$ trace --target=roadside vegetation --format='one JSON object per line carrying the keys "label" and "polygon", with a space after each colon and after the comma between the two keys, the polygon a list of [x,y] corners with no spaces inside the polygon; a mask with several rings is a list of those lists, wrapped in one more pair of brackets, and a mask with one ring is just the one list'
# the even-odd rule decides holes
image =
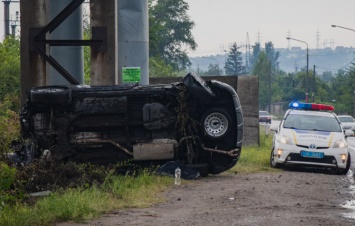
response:
{"label": "roadside vegetation", "polygon": [[260,146],[256,145],[247,146],[243,148],[240,158],[235,166],[227,172],[238,173],[252,173],[270,171],[279,171],[276,169],[271,168],[269,163],[272,145],[272,135],[266,135],[261,128],[260,137]]}
{"label": "roadside vegetation", "polygon": [[[147,207],[157,202],[164,201],[158,194],[173,184],[172,178],[163,176],[153,175],[152,170],[136,169],[130,170],[129,173],[124,175],[117,173],[120,167],[128,165],[123,165],[107,167],[97,166],[86,164],[81,165],[72,163],[62,164],[56,164],[49,162],[39,162],[23,167],[13,167],[3,161],[0,164],[0,225],[49,225],[55,222],[66,221],[82,222],[86,220],[91,219],[111,210],[134,207]],[[41,192],[34,191],[41,191],[50,195],[42,197],[37,197]]]}
{"label": "roadside vegetation", "polygon": [[[164,201],[159,194],[173,185],[173,179],[169,177],[154,175],[154,168],[146,169],[137,168],[128,162],[112,166],[99,166],[87,164],[65,163],[56,163],[49,161],[36,161],[28,166],[15,167],[4,159],[0,163],[0,225],[47,225],[62,221],[69,221],[82,222],[99,216],[106,212],[123,208],[146,207],[158,202]],[[235,167],[227,172],[231,173],[251,173],[267,171],[277,171],[269,167],[269,159],[271,148],[271,135],[260,132],[260,146],[250,146],[243,148],[241,156]],[[129,169],[125,174],[121,174],[121,168]],[[46,196],[36,196],[44,192]]]}

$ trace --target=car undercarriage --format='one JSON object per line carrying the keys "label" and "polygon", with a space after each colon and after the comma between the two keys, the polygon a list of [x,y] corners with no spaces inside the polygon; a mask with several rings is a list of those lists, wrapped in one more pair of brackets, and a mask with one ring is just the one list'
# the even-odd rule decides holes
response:
{"label": "car undercarriage", "polygon": [[217,174],[234,166],[238,160],[242,149],[243,129],[243,120],[241,106],[236,92],[231,86],[215,80],[207,81],[193,74],[189,74],[184,77],[182,82],[168,84],[141,86],[137,84],[130,84],[107,86],[55,86],[35,87],[27,91],[27,100],[21,111],[21,119],[22,137],[21,141],[13,142],[14,153],[10,155],[13,160],[20,163],[30,163],[34,159],[49,155],[53,159],[60,161],[69,160],[107,164],[128,160],[136,162],[153,162],[162,163],[168,161],[176,161],[208,173]]}

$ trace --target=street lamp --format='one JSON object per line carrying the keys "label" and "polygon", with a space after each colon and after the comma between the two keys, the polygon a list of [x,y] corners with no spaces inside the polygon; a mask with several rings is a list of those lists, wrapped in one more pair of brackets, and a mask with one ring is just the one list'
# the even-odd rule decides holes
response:
{"label": "street lamp", "polygon": [[[336,25],[332,25],[330,26],[335,28],[336,27],[348,30],[355,32],[355,30],[350,28],[340,26]],[[355,90],[354,93],[354,106],[353,115],[355,115]]]}
{"label": "street lamp", "polygon": [[353,29],[340,26],[336,25],[332,25],[330,26],[335,28],[336,27],[344,29],[353,31],[354,33],[355,31],[354,29]]}
{"label": "street lamp", "polygon": [[308,75],[309,61],[309,57],[308,50],[309,52],[308,44],[307,42],[300,40],[289,37],[285,38],[288,40],[292,40],[304,43],[304,45],[305,43],[307,47],[306,52],[307,52],[306,55],[307,59],[306,68],[306,103],[308,103]]}
{"label": "street lamp", "polygon": [[219,74],[220,76],[219,65],[219,61],[215,58],[210,57],[206,57],[204,56],[203,58],[211,59],[216,61],[217,63],[218,76]]}

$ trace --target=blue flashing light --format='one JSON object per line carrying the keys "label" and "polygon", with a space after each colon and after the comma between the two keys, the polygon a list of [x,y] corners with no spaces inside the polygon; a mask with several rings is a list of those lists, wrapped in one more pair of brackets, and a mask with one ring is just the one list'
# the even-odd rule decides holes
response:
{"label": "blue flashing light", "polygon": [[335,109],[334,108],[332,105],[319,104],[309,103],[295,102],[291,102],[289,105],[290,108],[293,109],[313,110],[327,110],[331,111]]}

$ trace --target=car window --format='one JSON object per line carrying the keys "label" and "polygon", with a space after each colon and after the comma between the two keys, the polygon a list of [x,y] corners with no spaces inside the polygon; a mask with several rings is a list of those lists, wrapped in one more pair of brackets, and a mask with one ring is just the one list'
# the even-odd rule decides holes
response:
{"label": "car window", "polygon": [[354,122],[353,118],[351,117],[338,117],[341,123],[342,122]]}
{"label": "car window", "polygon": [[269,113],[265,111],[259,111],[259,115],[262,116],[269,116]]}
{"label": "car window", "polygon": [[341,132],[341,128],[336,118],[330,117],[319,116],[311,115],[306,115],[290,114],[285,120],[285,121],[283,125],[284,128],[289,128],[307,130],[321,131],[336,132]]}

